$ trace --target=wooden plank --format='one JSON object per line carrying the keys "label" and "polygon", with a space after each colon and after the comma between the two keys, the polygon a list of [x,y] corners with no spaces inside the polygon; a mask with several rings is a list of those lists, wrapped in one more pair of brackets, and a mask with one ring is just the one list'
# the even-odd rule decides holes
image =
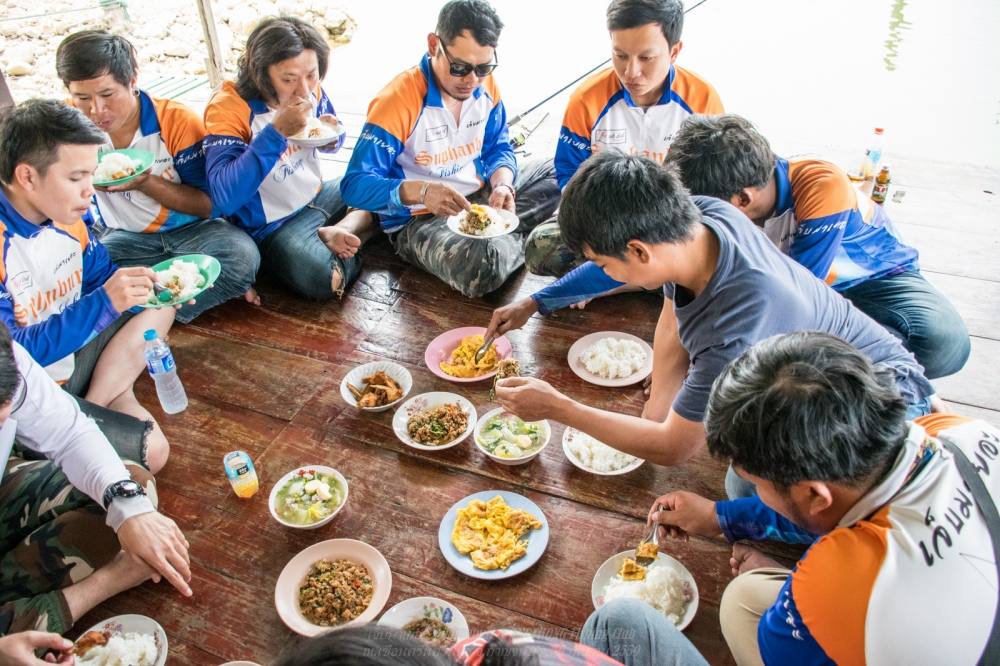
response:
{"label": "wooden plank", "polygon": [[935,272],[925,271],[924,276],[948,298],[962,316],[970,335],[1000,340],[1000,282],[975,279]]}
{"label": "wooden plank", "polygon": [[947,404],[951,410],[963,415],[978,419],[982,419],[992,424],[1000,426],[1000,411],[992,409],[986,409],[952,401]]}
{"label": "wooden plank", "polygon": [[[1000,197],[981,190],[950,190],[939,187],[929,188],[901,185],[892,187],[886,211],[894,222],[941,228],[958,234],[971,233],[995,233],[1000,219]],[[898,203],[892,199],[896,193],[903,193]]]}
{"label": "wooden plank", "polygon": [[933,383],[944,400],[949,400],[977,407],[996,410],[1000,408],[1000,375],[996,371],[997,359],[1000,359],[1000,341],[973,337],[972,342],[972,354],[967,364],[963,370],[952,376],[936,380]]}
{"label": "wooden plank", "polygon": [[897,225],[904,240],[915,247],[920,251],[920,264],[924,270],[990,281],[997,281],[997,258],[1000,254],[1000,236],[994,233],[990,234],[969,232],[958,234],[948,229],[902,223]]}

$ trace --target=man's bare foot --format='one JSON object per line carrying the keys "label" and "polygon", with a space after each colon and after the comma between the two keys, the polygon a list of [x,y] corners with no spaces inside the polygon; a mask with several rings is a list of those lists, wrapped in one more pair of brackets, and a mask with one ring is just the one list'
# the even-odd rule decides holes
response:
{"label": "man's bare foot", "polygon": [[583,310],[590,303],[592,299],[587,299],[570,305],[570,308],[575,309]]}
{"label": "man's bare foot", "polygon": [[244,299],[249,303],[253,305],[260,306],[261,304],[261,299],[258,293],[252,285],[244,294]]}
{"label": "man's bare foot", "polygon": [[344,230],[335,225],[321,228],[317,232],[320,238],[329,249],[333,253],[341,259],[347,259],[354,256],[360,249],[362,244],[360,238],[354,234]]}
{"label": "man's bare foot", "polygon": [[757,569],[774,567],[781,568],[781,564],[753,547],[742,543],[736,543],[733,547],[733,551],[730,563],[733,574],[735,576]]}

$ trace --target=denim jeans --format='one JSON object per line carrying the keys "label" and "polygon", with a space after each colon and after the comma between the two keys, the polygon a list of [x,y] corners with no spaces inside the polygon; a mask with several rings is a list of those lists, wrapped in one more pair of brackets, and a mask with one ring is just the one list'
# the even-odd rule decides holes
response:
{"label": "denim jeans", "polygon": [[260,256],[253,238],[223,219],[209,219],[188,224],[175,230],[159,233],[140,233],[111,228],[100,238],[114,261],[121,266],[154,265],[171,258],[187,254],[206,254],[214,257],[221,263],[221,272],[213,287],[198,296],[195,304],[183,306],[177,313],[176,320],[182,323],[189,323],[202,313],[228,300],[241,296],[253,285],[260,262]]}
{"label": "denim jeans", "polygon": [[[324,182],[319,193],[311,202],[284,222],[281,226],[259,242],[261,258],[264,268],[297,294],[306,298],[319,301],[342,295],[344,290],[360,274],[361,264],[360,254],[345,261],[334,255],[318,236],[319,228],[338,222],[347,213],[347,206],[340,197],[339,179]],[[332,279],[335,270],[342,277],[337,293],[332,290]]]}
{"label": "denim jeans", "polygon": [[591,615],[581,631],[580,642],[596,649],[627,666],[707,666],[708,663],[695,647],[664,615],[645,603],[634,599],[617,599],[606,604]]}
{"label": "denim jeans", "polygon": [[932,379],[956,373],[964,366],[970,354],[971,348],[969,334],[961,317],[949,301],[917,271],[907,271],[899,274],[867,281],[842,292],[855,306],[899,338],[924,368],[926,378]]}

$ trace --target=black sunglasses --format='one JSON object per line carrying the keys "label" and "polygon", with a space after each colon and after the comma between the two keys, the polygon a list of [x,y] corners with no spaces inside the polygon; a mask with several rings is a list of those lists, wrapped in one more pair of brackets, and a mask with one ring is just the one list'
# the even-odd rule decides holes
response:
{"label": "black sunglasses", "polygon": [[474,65],[467,63],[454,61],[444,45],[444,40],[439,36],[437,36],[441,50],[449,63],[449,71],[450,75],[457,78],[461,78],[467,76],[470,72],[474,72],[478,78],[484,78],[490,75],[498,65],[496,49],[494,49],[494,63]]}

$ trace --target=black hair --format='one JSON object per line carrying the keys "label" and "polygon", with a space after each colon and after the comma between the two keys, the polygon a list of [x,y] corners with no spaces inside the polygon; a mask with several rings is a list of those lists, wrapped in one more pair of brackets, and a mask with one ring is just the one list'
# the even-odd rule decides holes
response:
{"label": "black hair", "polygon": [[705,417],[708,450],[716,457],[730,460],[733,465],[784,489],[803,481],[835,482],[859,488],[872,485],[895,459],[908,434],[907,407],[896,386],[892,369],[873,365],[868,358],[846,342],[830,334],[818,332],[798,332],[765,339],[728,365],[714,382]]}
{"label": "black hair", "polygon": [[409,666],[454,666],[454,661],[442,650],[426,643],[406,632],[399,629],[372,624],[365,624],[332,631],[295,643],[284,650],[271,666],[341,666],[347,664],[354,666],[392,666],[405,663]]}
{"label": "black hair", "polygon": [[5,405],[13,401],[14,397],[21,382],[21,376],[18,370],[13,350],[12,338],[9,330],[6,325],[0,324],[0,406]]}
{"label": "black hair", "polygon": [[76,109],[60,101],[48,99],[31,99],[0,113],[0,182],[9,185],[13,182],[15,169],[18,164],[26,163],[34,167],[42,177],[47,170],[57,159],[59,145],[102,145],[107,138],[89,119]]}
{"label": "black hair", "polygon": [[496,48],[501,31],[504,25],[493,7],[484,0],[451,0],[442,7],[439,13],[435,32],[448,46],[467,29],[479,45]]}
{"label": "black hair", "polygon": [[671,47],[681,40],[684,18],[684,9],[681,0],[612,0],[607,9],[607,30],[616,31],[634,28],[654,23],[659,25],[666,40]]}
{"label": "black hair", "polygon": [[670,144],[667,161],[677,169],[684,184],[694,194],[715,197],[727,201],[743,189],[765,187],[773,178],[776,158],[766,138],[747,120],[737,115],[728,114],[719,116],[696,115],[686,119]]}
{"label": "black hair", "polygon": [[136,76],[138,69],[135,47],[125,38],[102,30],[85,30],[68,35],[58,46],[56,52],[56,68],[58,75],[67,87],[71,81],[80,81],[92,79],[109,74],[121,85],[128,87]]}
{"label": "black hair", "polygon": [[579,255],[585,247],[597,254],[622,258],[630,241],[637,240],[652,244],[665,243],[680,243],[690,239],[701,214],[675,174],[661,164],[644,157],[627,155],[614,150],[597,152],[583,163],[565,189],[560,206],[559,225],[563,241]]}
{"label": "black hair", "polygon": [[246,100],[255,99],[275,100],[277,96],[267,69],[272,65],[299,56],[304,50],[313,50],[317,54],[319,79],[323,80],[327,71],[330,48],[326,41],[314,27],[301,19],[290,16],[269,17],[261,21],[249,35],[243,52],[238,60],[238,71],[235,85],[238,93]]}

